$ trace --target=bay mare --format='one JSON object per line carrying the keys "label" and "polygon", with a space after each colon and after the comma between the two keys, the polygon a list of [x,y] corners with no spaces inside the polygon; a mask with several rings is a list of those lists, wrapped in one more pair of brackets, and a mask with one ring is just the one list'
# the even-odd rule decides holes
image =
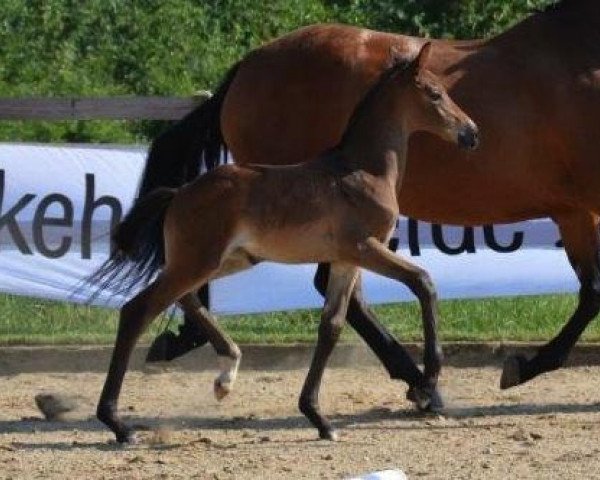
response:
{"label": "bay mare", "polygon": [[[415,387],[429,398],[435,390],[441,362],[436,334],[437,310],[435,291],[425,271],[389,251],[386,246],[398,217],[397,193],[401,188],[405,170],[409,136],[416,131],[427,131],[447,141],[471,149],[477,145],[477,128],[470,118],[455,105],[435,76],[424,68],[432,45],[426,44],[408,65],[403,56],[393,60],[355,110],[339,144],[311,161],[294,166],[221,166],[180,189],[157,189],[139,201],[114,232],[115,248],[107,264],[97,273],[96,280],[134,285],[160,271],[157,278],[121,308],[118,333],[109,370],[97,410],[99,419],[112,429],[119,442],[135,442],[135,435],[117,414],[117,403],[126,368],[135,343],[144,329],[161,311],[176,301],[203,327],[219,356],[222,371],[215,381],[215,394],[220,400],[232,389],[241,355],[240,351],[196,298],[195,290],[207,281],[249,268],[264,260],[290,263],[329,262],[331,267],[315,353],[299,401],[300,409],[318,430],[321,438],[335,439],[336,435],[327,419],[320,411],[318,397],[323,372],[343,326],[351,293],[359,276],[359,268],[364,268],[406,284],[420,301],[426,342],[426,383]],[[140,275],[127,276],[127,265]]]}
{"label": "bay mare", "polygon": [[[600,208],[600,3],[596,0],[563,0],[545,11],[536,13],[502,34],[489,40],[459,41],[436,40],[430,65],[453,97],[479,125],[484,135],[478,152],[466,153],[425,133],[412,137],[406,177],[398,199],[401,214],[421,220],[443,224],[474,225],[511,222],[550,216],[558,225],[567,256],[580,283],[578,307],[555,338],[539,349],[532,358],[508,357],[501,378],[501,388],[514,386],[563,365],[575,342],[600,309],[600,292],[598,215]],[[338,142],[355,105],[384,68],[390,45],[410,57],[423,45],[423,39],[340,25],[314,25],[292,32],[251,52],[230,70],[212,98],[154,141],[142,184],[142,193],[163,185],[177,186],[196,175],[201,157],[209,168],[218,162],[220,148],[226,145],[239,165],[254,163],[291,164],[303,162]],[[357,284],[348,308],[348,321],[374,350],[392,376],[412,383],[419,374],[413,361],[366,307]],[[327,283],[327,267],[321,265],[316,276],[316,286],[322,293]]]}

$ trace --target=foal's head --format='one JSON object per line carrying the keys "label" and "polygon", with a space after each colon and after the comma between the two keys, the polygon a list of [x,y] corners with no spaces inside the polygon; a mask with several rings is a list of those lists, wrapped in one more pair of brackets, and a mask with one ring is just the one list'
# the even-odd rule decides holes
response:
{"label": "foal's head", "polygon": [[391,75],[390,79],[392,88],[400,86],[400,90],[392,95],[392,110],[396,121],[410,132],[419,131],[427,131],[464,148],[473,149],[478,146],[478,130],[476,124],[455,104],[438,78],[430,71],[425,68],[431,49],[431,43],[426,43],[421,49],[415,59],[407,63],[403,60],[392,49],[392,65],[390,69]]}

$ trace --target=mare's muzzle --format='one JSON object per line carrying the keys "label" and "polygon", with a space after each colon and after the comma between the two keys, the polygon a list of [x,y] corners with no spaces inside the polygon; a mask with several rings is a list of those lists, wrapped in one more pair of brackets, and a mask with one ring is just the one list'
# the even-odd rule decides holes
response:
{"label": "mare's muzzle", "polygon": [[479,144],[479,140],[478,131],[477,127],[473,125],[469,125],[460,129],[458,136],[458,145],[462,148],[471,150],[476,149]]}

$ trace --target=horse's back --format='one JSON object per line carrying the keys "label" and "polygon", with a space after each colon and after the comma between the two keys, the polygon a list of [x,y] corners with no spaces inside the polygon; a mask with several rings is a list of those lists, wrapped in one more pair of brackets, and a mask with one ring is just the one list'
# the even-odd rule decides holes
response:
{"label": "horse's back", "polygon": [[315,25],[306,27],[279,38],[252,52],[244,59],[224,101],[222,113],[222,126],[225,139],[234,154],[237,163],[295,164],[308,160],[337,143],[356,104],[389,62],[390,47],[394,45],[409,58],[417,52],[422,40],[343,25]]}

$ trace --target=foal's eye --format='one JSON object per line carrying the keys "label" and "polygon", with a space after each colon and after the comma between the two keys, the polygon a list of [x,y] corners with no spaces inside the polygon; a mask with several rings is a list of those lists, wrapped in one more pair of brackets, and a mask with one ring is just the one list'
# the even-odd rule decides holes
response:
{"label": "foal's eye", "polygon": [[429,98],[433,101],[438,101],[442,98],[442,94],[440,91],[436,90],[429,90],[428,93]]}

